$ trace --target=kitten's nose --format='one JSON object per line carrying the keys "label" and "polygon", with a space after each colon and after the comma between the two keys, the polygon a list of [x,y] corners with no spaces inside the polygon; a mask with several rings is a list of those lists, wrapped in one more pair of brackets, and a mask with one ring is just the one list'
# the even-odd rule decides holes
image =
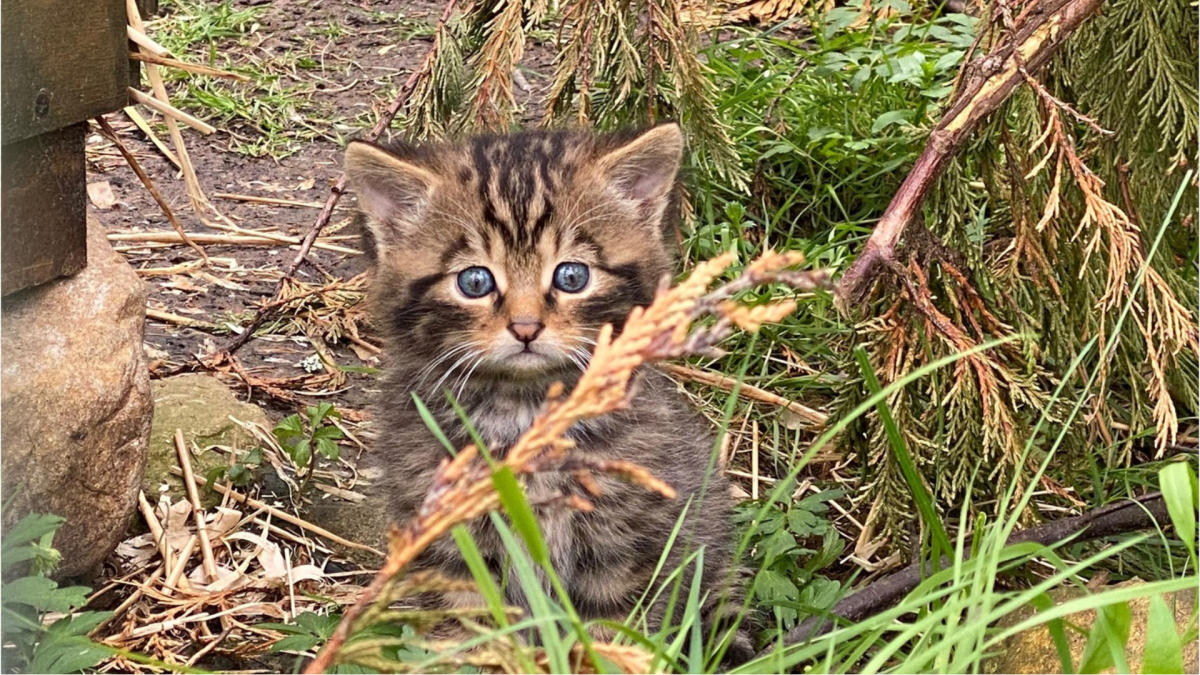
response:
{"label": "kitten's nose", "polygon": [[509,332],[518,340],[527,344],[535,340],[540,333],[544,329],[544,324],[536,320],[517,319],[510,322],[508,326]]}

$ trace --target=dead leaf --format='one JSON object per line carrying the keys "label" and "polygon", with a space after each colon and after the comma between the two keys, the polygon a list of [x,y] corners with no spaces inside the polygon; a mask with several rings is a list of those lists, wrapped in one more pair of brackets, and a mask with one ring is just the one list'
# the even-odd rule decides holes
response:
{"label": "dead leaf", "polygon": [[171,503],[166,495],[162,495],[157,510],[157,514],[164,527],[166,539],[171,548],[177,551],[182,550],[188,539],[192,534],[186,523],[191,513],[191,504],[186,500],[181,500]]}
{"label": "dead leaf", "polygon": [[297,583],[309,580],[320,580],[324,578],[324,571],[320,568],[311,564],[297,566],[292,568],[291,573],[291,583]]}
{"label": "dead leaf", "polygon": [[87,183],[86,189],[89,199],[96,208],[103,210],[107,210],[113,207],[116,202],[116,198],[113,192],[111,185],[108,181],[99,181],[92,183]]}
{"label": "dead leaf", "polygon": [[127,564],[135,566],[143,565],[159,553],[154,540],[152,533],[145,533],[126,540],[118,544],[115,550],[116,554],[125,560]]}
{"label": "dead leaf", "polygon": [[375,352],[374,352],[351,341],[348,345],[351,349],[362,362],[369,364],[373,364],[378,362],[378,358]]}
{"label": "dead leaf", "polygon": [[321,483],[315,483],[317,488],[329,494],[354,503],[359,503],[366,499],[366,495],[349,490],[328,485]]}
{"label": "dead leaf", "polygon": [[206,528],[209,534],[210,540],[214,540],[232,531],[242,519],[243,515],[240,511],[224,507],[216,507],[216,513],[211,514],[206,517]]}
{"label": "dead leaf", "polygon": [[201,271],[191,273],[195,276],[201,278],[225,289],[243,292],[251,290],[247,286]]}

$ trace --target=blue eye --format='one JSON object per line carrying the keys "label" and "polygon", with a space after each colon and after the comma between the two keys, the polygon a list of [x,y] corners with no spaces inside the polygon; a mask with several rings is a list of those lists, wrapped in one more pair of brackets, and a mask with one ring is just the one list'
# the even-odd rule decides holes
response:
{"label": "blue eye", "polygon": [[485,267],[474,266],[461,271],[457,277],[457,287],[467,298],[480,298],[494,291],[496,287],[494,278],[491,272]]}
{"label": "blue eye", "polygon": [[566,262],[558,265],[554,271],[553,280],[554,287],[564,292],[575,293],[581,291],[587,284],[589,280],[589,269],[585,264],[574,262]]}

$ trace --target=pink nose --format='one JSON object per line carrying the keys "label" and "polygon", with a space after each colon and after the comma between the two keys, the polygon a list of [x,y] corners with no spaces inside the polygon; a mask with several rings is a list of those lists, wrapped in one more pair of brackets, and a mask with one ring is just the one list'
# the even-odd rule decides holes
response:
{"label": "pink nose", "polygon": [[539,321],[533,320],[515,320],[509,323],[508,328],[509,332],[518,340],[527,344],[535,340],[540,333],[544,329],[544,324]]}

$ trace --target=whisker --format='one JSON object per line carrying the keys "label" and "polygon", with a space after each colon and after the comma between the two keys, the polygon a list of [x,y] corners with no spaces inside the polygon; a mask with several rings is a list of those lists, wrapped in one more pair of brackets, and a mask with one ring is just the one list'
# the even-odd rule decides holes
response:
{"label": "whisker", "polygon": [[477,351],[469,351],[467,354],[459,358],[439,379],[430,390],[431,394],[440,391],[441,386],[452,373],[461,365],[470,359],[478,356],[481,353]]}
{"label": "whisker", "polygon": [[479,346],[479,342],[470,341],[453,346],[446,350],[419,371],[415,379],[417,380],[413,388],[415,389],[420,387],[437,366],[453,356],[462,352]]}
{"label": "whisker", "polygon": [[479,358],[478,357],[463,377],[461,382],[456,389],[455,396],[456,399],[460,399],[465,388],[468,382],[478,366],[483,362],[485,354],[480,353]]}

